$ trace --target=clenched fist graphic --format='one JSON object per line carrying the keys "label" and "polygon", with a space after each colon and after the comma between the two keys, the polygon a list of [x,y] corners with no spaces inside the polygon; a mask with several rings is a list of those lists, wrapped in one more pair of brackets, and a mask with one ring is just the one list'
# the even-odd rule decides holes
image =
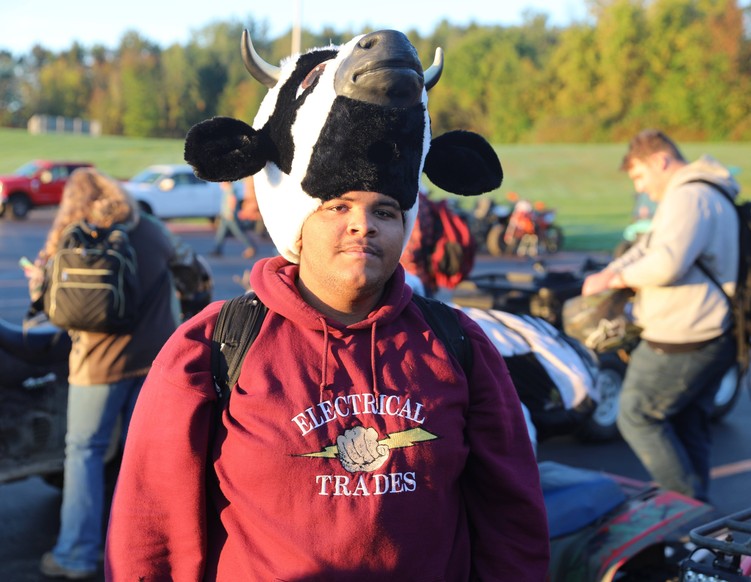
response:
{"label": "clenched fist graphic", "polygon": [[343,435],[337,437],[338,456],[344,469],[352,473],[360,471],[373,471],[381,467],[389,457],[389,449],[387,445],[378,443],[378,432],[374,429],[357,426],[352,429],[346,430]]}

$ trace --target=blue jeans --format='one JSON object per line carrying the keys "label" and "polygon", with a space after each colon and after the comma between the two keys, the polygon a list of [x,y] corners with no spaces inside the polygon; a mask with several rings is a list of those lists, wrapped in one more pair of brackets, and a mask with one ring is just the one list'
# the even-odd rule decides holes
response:
{"label": "blue jeans", "polygon": [[727,334],[699,349],[684,353],[666,353],[653,349],[643,340],[632,354],[628,366],[621,395],[617,423],[623,437],[652,476],[661,486],[701,500],[707,500],[709,482],[711,437],[709,416],[720,380],[735,360],[735,341]]}
{"label": "blue jeans", "polygon": [[68,395],[67,423],[63,497],[61,511],[61,527],[57,542],[52,552],[58,563],[67,568],[78,570],[96,570],[100,557],[103,533],[104,487],[104,461],[118,417],[122,417],[121,445],[124,440],[137,397],[145,378],[141,376],[113,383],[86,386],[70,385]]}

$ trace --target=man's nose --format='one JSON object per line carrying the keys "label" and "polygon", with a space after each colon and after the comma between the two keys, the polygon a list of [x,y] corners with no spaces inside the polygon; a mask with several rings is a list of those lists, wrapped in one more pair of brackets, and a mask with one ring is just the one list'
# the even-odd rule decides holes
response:
{"label": "man's nose", "polygon": [[352,210],[350,214],[349,231],[353,233],[363,233],[365,234],[375,232],[376,226],[375,217],[369,212],[361,210]]}

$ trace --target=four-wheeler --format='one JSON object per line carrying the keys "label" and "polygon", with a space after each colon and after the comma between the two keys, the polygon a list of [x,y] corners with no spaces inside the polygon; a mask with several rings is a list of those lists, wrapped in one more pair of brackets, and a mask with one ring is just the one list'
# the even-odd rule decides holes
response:
{"label": "four-wheeler", "polygon": [[683,560],[680,565],[680,582],[738,582],[751,580],[751,508],[747,508],[694,528],[689,535],[691,541],[696,547],[689,557]]}

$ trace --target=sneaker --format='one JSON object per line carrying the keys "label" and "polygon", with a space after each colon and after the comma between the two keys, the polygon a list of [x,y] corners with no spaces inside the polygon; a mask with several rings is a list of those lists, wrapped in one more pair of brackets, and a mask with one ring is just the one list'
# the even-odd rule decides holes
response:
{"label": "sneaker", "polygon": [[242,254],[243,258],[244,258],[248,259],[253,257],[256,253],[256,249],[253,247],[247,247],[243,253]]}
{"label": "sneaker", "polygon": [[44,576],[56,578],[63,578],[71,580],[83,580],[92,579],[96,574],[96,570],[76,570],[65,567],[58,563],[51,552],[47,552],[42,557],[40,564],[40,571]]}

